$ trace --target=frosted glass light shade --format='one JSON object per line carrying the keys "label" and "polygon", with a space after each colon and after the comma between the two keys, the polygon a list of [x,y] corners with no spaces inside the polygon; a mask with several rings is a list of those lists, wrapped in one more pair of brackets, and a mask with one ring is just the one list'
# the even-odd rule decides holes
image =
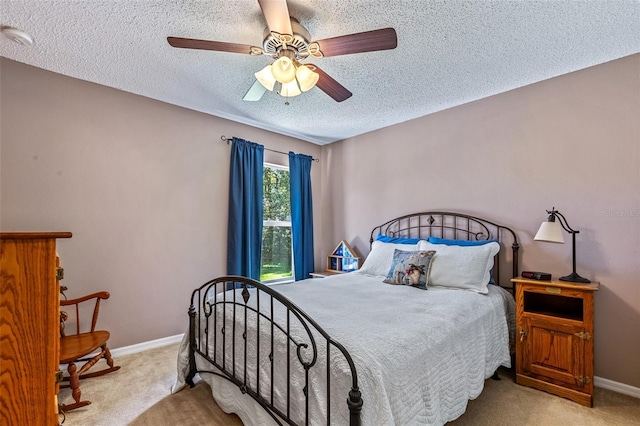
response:
{"label": "frosted glass light shade", "polygon": [[315,86],[319,79],[319,74],[313,71],[305,65],[300,65],[296,71],[296,78],[298,82],[301,92],[306,92]]}
{"label": "frosted glass light shade", "polygon": [[290,82],[282,85],[280,93],[281,96],[288,97],[293,97],[301,94],[301,92],[295,79]]}
{"label": "frosted glass light shade", "polygon": [[290,82],[294,80],[296,75],[296,68],[292,60],[286,56],[282,56],[273,63],[271,67],[271,72],[274,78],[280,83],[285,84]]}
{"label": "frosted glass light shade", "polygon": [[561,224],[556,221],[552,222],[546,221],[541,224],[539,229],[534,238],[534,240],[539,241],[549,242],[556,243],[564,243],[564,241]]}
{"label": "frosted glass light shade", "polygon": [[268,90],[273,91],[274,86],[277,80],[273,76],[271,69],[272,65],[268,65],[260,71],[254,74],[257,80]]}

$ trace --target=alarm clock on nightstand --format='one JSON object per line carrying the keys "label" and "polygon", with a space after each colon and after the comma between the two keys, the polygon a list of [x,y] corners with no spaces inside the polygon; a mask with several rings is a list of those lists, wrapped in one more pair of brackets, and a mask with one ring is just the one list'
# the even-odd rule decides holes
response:
{"label": "alarm clock on nightstand", "polygon": [[553,276],[549,273],[542,272],[528,271],[524,271],[520,274],[524,278],[542,281],[551,281],[552,277]]}

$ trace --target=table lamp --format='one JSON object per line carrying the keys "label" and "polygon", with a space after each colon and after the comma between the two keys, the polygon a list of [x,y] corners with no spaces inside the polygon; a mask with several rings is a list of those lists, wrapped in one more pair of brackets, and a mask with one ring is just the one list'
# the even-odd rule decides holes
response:
{"label": "table lamp", "polygon": [[547,212],[549,215],[547,221],[543,222],[540,227],[534,238],[535,241],[539,241],[564,244],[564,240],[562,230],[563,229],[572,235],[572,242],[573,270],[571,274],[560,278],[560,280],[564,281],[586,283],[590,283],[591,281],[582,277],[576,273],[576,257],[575,236],[579,231],[574,230],[569,226],[565,217],[553,207],[552,210]]}

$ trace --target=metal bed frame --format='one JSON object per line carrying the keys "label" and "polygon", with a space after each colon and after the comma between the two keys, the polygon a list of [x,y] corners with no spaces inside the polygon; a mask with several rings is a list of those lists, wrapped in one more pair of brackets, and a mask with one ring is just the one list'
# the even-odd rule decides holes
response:
{"label": "metal bed frame", "polygon": [[[304,401],[304,424],[310,424],[309,401],[309,376],[320,356],[326,356],[327,424],[331,424],[331,351],[337,350],[344,358],[349,366],[351,377],[351,389],[345,392],[351,426],[360,426],[363,401],[359,387],[356,366],[347,350],[301,309],[271,287],[251,279],[237,276],[224,276],[209,281],[193,291],[189,311],[189,371],[186,381],[193,388],[195,374],[209,373],[224,378],[238,386],[241,392],[250,396],[270,415],[277,424],[296,424],[291,411],[291,401]],[[373,228],[370,240],[371,245],[378,234],[394,237],[419,238],[426,239],[431,236],[451,239],[480,240],[497,239],[502,246],[506,239],[511,239],[512,278],[518,276],[518,253],[519,247],[516,235],[511,229],[477,217],[451,212],[424,212],[396,218]],[[287,373],[286,404],[278,403],[274,400],[274,336],[278,332],[288,341],[286,352]],[[260,365],[260,321],[267,323],[270,334],[268,365]],[[304,373],[304,385],[301,390],[291,387],[291,359],[297,360]],[[204,359],[215,369],[199,370],[196,363],[196,353]],[[248,347],[256,347],[256,365],[247,365]],[[499,254],[494,261],[493,276],[496,283],[500,283]],[[257,332],[255,336],[247,334],[247,321],[256,321]],[[274,311],[286,312],[284,324],[274,321]],[[300,326],[297,333],[292,333],[292,321],[302,326],[306,335],[300,336]],[[261,306],[260,300],[268,306],[267,312],[248,303],[255,297],[256,306]],[[267,369],[268,383],[261,382],[261,369]],[[253,372],[256,378],[253,384],[248,379],[248,372]],[[231,362],[226,361],[231,350]],[[203,319],[207,325],[201,328]],[[257,340],[249,344],[252,337]],[[242,362],[236,362],[239,355]]]}
{"label": "metal bed frame", "polygon": [[[509,228],[481,218],[460,213],[433,211],[406,215],[391,220],[373,228],[370,239],[370,246],[378,234],[392,237],[425,239],[432,237],[478,241],[495,239],[502,245],[506,243],[507,239],[511,238],[511,252],[512,274],[511,279],[519,276],[518,267],[519,244],[515,232]],[[500,253],[494,258],[494,267],[492,273],[495,283],[500,283]],[[513,286],[501,286],[513,292]]]}

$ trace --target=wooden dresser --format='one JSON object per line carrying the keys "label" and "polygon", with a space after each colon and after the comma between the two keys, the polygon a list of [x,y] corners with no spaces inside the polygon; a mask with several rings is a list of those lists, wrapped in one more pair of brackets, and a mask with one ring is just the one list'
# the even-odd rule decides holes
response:
{"label": "wooden dresser", "polygon": [[0,424],[8,426],[29,424],[38,425],[58,425],[57,393],[58,389],[57,373],[59,369],[59,305],[58,260],[56,252],[56,238],[71,238],[71,232],[57,232],[17,233],[0,233]]}

